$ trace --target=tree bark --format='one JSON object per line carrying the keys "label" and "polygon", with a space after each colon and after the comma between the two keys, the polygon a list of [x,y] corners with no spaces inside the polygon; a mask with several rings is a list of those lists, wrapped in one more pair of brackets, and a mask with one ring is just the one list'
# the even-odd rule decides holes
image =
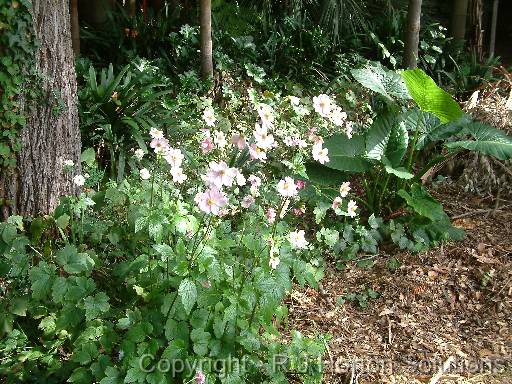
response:
{"label": "tree bark", "polygon": [[456,42],[462,42],[465,40],[466,28],[466,24],[468,5],[468,0],[455,0],[453,10],[451,24],[451,32],[452,36]]}
{"label": "tree bark", "polygon": [[403,61],[403,66],[406,68],[416,68],[417,64],[419,41],[419,37],[421,22],[421,12],[422,0],[409,0],[407,19],[407,28],[405,36],[405,41]]}
{"label": "tree bark", "polygon": [[475,53],[480,63],[483,61],[484,52],[483,45],[483,37],[484,33],[483,26],[483,0],[471,0],[469,10],[470,8],[470,19],[471,33],[469,41],[469,46],[471,47],[471,51]]}
{"label": "tree bark", "polygon": [[78,0],[71,0],[71,10],[70,8],[71,16],[71,25],[72,43],[73,51],[76,58],[80,53],[80,32],[79,27],[78,4]]}
{"label": "tree bark", "polygon": [[[34,100],[27,100],[24,106],[26,124],[21,132],[21,148],[17,156],[17,169],[0,177],[0,190],[7,199],[0,216],[16,214],[26,216],[35,216],[52,212],[58,204],[61,196],[78,193],[78,187],[73,184],[73,176],[80,173],[80,160],[81,146],[77,106],[77,88],[71,38],[69,0],[32,0],[32,13],[35,35],[39,43],[36,55],[36,70],[40,79],[37,85],[38,97]],[[63,169],[64,160],[72,160],[75,165],[73,172],[66,173]]]}
{"label": "tree bark", "polygon": [[489,51],[489,57],[493,57],[495,53],[496,33],[498,16],[499,0],[494,0],[493,5],[492,17],[491,24],[490,40]]}
{"label": "tree bark", "polygon": [[201,45],[201,71],[202,77],[206,79],[213,77],[213,67],[212,40],[211,17],[211,0],[200,0],[200,23]]}

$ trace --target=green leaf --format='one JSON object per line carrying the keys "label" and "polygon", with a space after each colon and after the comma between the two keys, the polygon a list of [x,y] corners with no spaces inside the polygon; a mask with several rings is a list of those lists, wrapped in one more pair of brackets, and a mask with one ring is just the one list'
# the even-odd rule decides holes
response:
{"label": "green leaf", "polygon": [[414,178],[414,175],[407,170],[406,168],[402,167],[393,167],[391,163],[388,161],[386,157],[382,157],[382,162],[385,167],[385,169],[388,174],[392,174],[402,179],[404,179],[408,180]]}
{"label": "green leaf", "polygon": [[87,148],[86,150],[82,152],[81,157],[81,162],[86,164],[90,167],[92,167],[94,164],[96,158],[96,154],[93,148]]}
{"label": "green leaf", "polygon": [[160,371],[156,370],[156,371],[149,373],[146,377],[146,382],[149,384],[167,384],[168,382],[164,373]]}
{"label": "green leaf", "polygon": [[385,154],[385,150],[387,145],[392,127],[395,122],[393,116],[390,114],[377,117],[367,133],[365,137],[366,147],[366,157],[371,159],[380,161]]}
{"label": "green leaf", "polygon": [[62,249],[57,252],[56,259],[59,265],[63,266],[64,270],[68,273],[73,274],[78,274],[83,272],[90,273],[92,270],[95,263],[93,259],[86,253],[78,253],[76,247],[72,245],[67,245]]}
{"label": "green leaf", "polygon": [[68,283],[66,278],[58,276],[55,280],[52,286],[52,298],[55,303],[59,303],[63,302],[68,288]]}
{"label": "green leaf", "polygon": [[53,313],[48,316],[43,318],[40,323],[38,327],[39,329],[43,330],[45,334],[50,334],[54,332],[56,328],[56,322],[55,324],[56,317]]}
{"label": "green leaf", "polygon": [[507,160],[512,158],[512,137],[507,135],[502,131],[486,124],[475,122],[468,125],[464,130],[471,135],[474,140],[466,140],[447,143],[445,147],[452,148],[462,148],[479,152],[485,155],[491,156],[501,160]]}
{"label": "green leaf", "polygon": [[66,229],[69,224],[70,218],[70,216],[66,214],[62,214],[64,215],[59,216],[55,221],[58,227],[63,230]]}
{"label": "green leaf", "polygon": [[217,339],[219,339],[223,336],[226,324],[222,318],[218,317],[217,316],[214,320],[213,325],[214,334]]}
{"label": "green leaf", "polygon": [[390,162],[395,167],[399,165],[407,152],[407,150],[409,143],[409,135],[407,130],[405,126],[402,122],[397,122],[397,123],[390,132],[389,139],[386,149],[385,156]]}
{"label": "green leaf", "polygon": [[87,384],[93,382],[92,376],[89,369],[84,367],[80,367],[75,369],[67,381],[68,382],[82,384]]}
{"label": "green leaf", "polygon": [[13,299],[12,300],[10,304],[10,313],[14,314],[18,316],[26,316],[26,314],[28,307],[29,301],[27,296],[23,296],[25,297],[17,297]]}
{"label": "green leaf", "polygon": [[370,217],[368,219],[368,223],[372,229],[378,229],[382,224],[383,220],[380,218],[376,217],[374,213],[372,213]]}
{"label": "green leaf", "polygon": [[80,343],[76,348],[73,353],[72,360],[82,365],[90,364],[98,355],[98,348],[94,342],[88,342],[84,343]]}
{"label": "green leaf", "polygon": [[178,327],[178,322],[174,319],[170,317],[169,317],[166,322],[164,330],[165,330],[165,335],[167,339],[168,340],[172,340],[176,338]]}
{"label": "green leaf", "polygon": [[114,367],[110,366],[105,369],[105,373],[106,377],[105,377],[98,383],[101,384],[119,384],[120,382],[119,374],[119,370]]}
{"label": "green leaf", "polygon": [[193,328],[206,328],[206,327],[210,312],[203,308],[199,308],[201,309],[196,309],[193,313],[190,319],[190,323]]}
{"label": "green leaf", "polygon": [[144,383],[147,373],[143,371],[139,365],[138,363],[136,366],[129,369],[128,370],[124,380],[124,383]]}
{"label": "green leaf", "polygon": [[407,150],[408,144],[408,132],[403,123],[399,122],[393,114],[390,113],[377,117],[366,135],[366,157],[375,160],[381,161],[385,156],[393,166],[399,166]]}
{"label": "green leaf", "polygon": [[387,173],[392,174],[398,177],[398,178],[408,180],[414,178],[414,175],[409,172],[406,168],[402,167],[394,168],[388,165],[385,165],[385,169]]}
{"label": "green leaf", "polygon": [[186,354],[186,346],[184,341],[180,339],[177,339],[170,341],[168,346],[164,351],[162,354],[162,358],[168,359],[170,360],[179,359],[183,358]]}
{"label": "green leaf", "polygon": [[365,148],[365,141],[364,136],[359,135],[355,136],[350,139],[344,134],[336,134],[325,140],[324,147],[328,149],[330,161],[324,165],[327,167],[338,170],[359,173],[368,171],[371,167],[371,163],[366,159],[364,158]]}
{"label": "green leaf", "polygon": [[53,276],[54,276],[55,268],[53,265],[49,265],[45,262],[41,261],[38,266],[31,269],[30,272],[31,287],[32,291],[32,295],[34,299],[44,299],[51,289]]}
{"label": "green leaf", "polygon": [[200,356],[205,356],[208,351],[208,344],[211,338],[210,333],[206,332],[202,329],[195,329],[190,332],[190,337],[193,343],[193,349],[196,354]]}
{"label": "green leaf", "polygon": [[410,94],[419,107],[426,112],[430,112],[437,116],[443,124],[452,121],[461,117],[463,113],[457,102],[445,91],[436,85],[433,79],[419,69],[403,70],[402,75]]}
{"label": "green leaf", "polygon": [[2,232],[2,240],[7,244],[11,244],[12,242],[16,237],[17,233],[16,226],[12,224],[6,224]]}
{"label": "green leaf", "polygon": [[135,233],[136,233],[140,231],[146,227],[148,223],[148,218],[145,216],[139,216],[135,221]]}
{"label": "green leaf", "polygon": [[91,320],[99,317],[103,313],[107,312],[110,308],[108,301],[108,296],[104,292],[100,292],[93,296],[89,296],[85,298],[84,303],[84,307],[86,314],[86,322]]}
{"label": "green leaf", "polygon": [[340,185],[343,180],[346,179],[345,173],[328,167],[319,163],[306,163],[306,172],[308,177],[310,181],[316,184],[329,186],[330,185]]}
{"label": "green leaf", "polygon": [[10,154],[10,147],[7,145],[1,142],[0,143],[0,156],[5,157],[3,158],[8,158]]}
{"label": "green leaf", "polygon": [[403,189],[398,191],[398,195],[401,196],[414,211],[420,215],[425,217],[435,222],[449,221],[449,218],[440,203],[432,197],[424,187],[418,184],[413,184],[410,191],[410,194]]}
{"label": "green leaf", "polygon": [[389,101],[393,101],[393,98],[402,99],[410,99],[410,96],[402,78],[398,73],[386,69],[379,63],[369,63],[366,67],[359,69],[353,69],[351,72],[352,76],[361,84],[365,87],[378,93],[383,96]]}
{"label": "green leaf", "polygon": [[327,212],[331,207],[331,204],[330,204],[323,202],[319,202],[317,206],[315,207],[313,212],[315,216],[315,222],[318,224],[323,220]]}
{"label": "green leaf", "polygon": [[186,311],[187,315],[189,315],[196,301],[197,297],[197,291],[195,283],[189,279],[184,279],[180,284],[178,291],[179,296],[180,295],[182,303]]}

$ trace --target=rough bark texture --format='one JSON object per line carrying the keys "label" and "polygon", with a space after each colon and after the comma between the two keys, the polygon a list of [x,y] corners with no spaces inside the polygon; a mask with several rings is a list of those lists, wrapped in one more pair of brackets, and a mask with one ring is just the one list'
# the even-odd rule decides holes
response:
{"label": "rough bark texture", "polygon": [[[36,37],[40,45],[36,55],[36,67],[41,79],[37,87],[40,94],[36,101],[30,101],[25,104],[24,109],[27,119],[26,125],[21,133],[21,149],[18,154],[16,170],[0,177],[0,188],[5,187],[0,192],[7,195],[7,204],[3,207],[1,215],[12,214],[31,216],[50,213],[59,203],[59,197],[76,193],[78,188],[72,182],[73,176],[80,172],[80,156],[81,146],[77,106],[77,89],[71,38],[70,17],[68,0],[33,0],[33,20]],[[73,173],[64,174],[63,169],[63,162],[68,159],[73,161],[76,165]]]}
{"label": "rough bark texture", "polygon": [[419,36],[421,21],[421,12],[422,0],[409,0],[407,19],[407,26],[405,38],[403,65],[406,68],[416,68],[417,64],[419,40]]}
{"label": "rough bark texture", "polygon": [[468,0],[455,0],[453,10],[451,24],[451,28],[452,36],[455,41],[462,42],[465,40],[466,28],[466,24],[468,4]]}
{"label": "rough bark texture", "polygon": [[469,16],[471,28],[471,34],[469,40],[469,45],[471,49],[476,55],[479,61],[482,62],[484,54],[483,39],[484,32],[483,27],[483,0],[471,0],[469,10],[470,11]]}
{"label": "rough bark texture", "polygon": [[212,46],[211,12],[211,0],[200,0],[200,21],[201,43],[201,72],[203,78],[209,78],[213,77],[213,69]]}
{"label": "rough bark texture", "polygon": [[80,53],[80,36],[79,25],[78,4],[78,0],[71,0],[70,4],[71,6],[71,25],[72,41],[72,45],[75,56],[78,56]]}

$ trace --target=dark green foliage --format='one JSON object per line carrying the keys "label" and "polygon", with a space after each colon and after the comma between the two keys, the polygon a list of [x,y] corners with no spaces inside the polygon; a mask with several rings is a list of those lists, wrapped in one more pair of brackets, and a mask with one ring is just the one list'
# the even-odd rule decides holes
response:
{"label": "dark green foliage", "polygon": [[163,105],[164,96],[170,94],[169,83],[165,78],[161,78],[158,71],[145,60],[140,60],[124,67],[119,73],[115,74],[112,64],[108,69],[102,69],[99,75],[91,64],[87,73],[83,73],[84,86],[79,91],[81,127],[84,147],[105,148],[108,152],[102,155],[110,169],[111,176],[119,180],[123,178],[127,155],[130,151],[139,148],[147,152],[146,141],[151,127],[159,127],[168,128],[170,112]]}
{"label": "dark green foliage", "polygon": [[[217,218],[209,217],[206,223],[198,223],[186,202],[175,200],[163,189],[157,203],[150,196],[151,184],[131,185],[126,180],[123,187],[112,187],[90,197],[67,198],[52,216],[24,223],[21,217],[12,217],[5,223],[0,223],[0,353],[0,375],[9,382],[140,383],[171,383],[189,381],[200,369],[206,374],[210,383],[221,382],[216,378],[226,374],[236,382],[287,382],[286,377],[291,372],[311,384],[320,382],[322,375],[321,361],[325,344],[324,337],[307,338],[293,331],[289,345],[279,342],[278,331],[288,312],[282,301],[295,275],[300,283],[316,284],[322,273],[300,257],[293,255],[289,246],[283,248],[281,263],[275,272],[270,271],[262,254],[268,244],[264,239],[220,220],[210,225]],[[176,372],[151,370],[161,359],[190,365],[185,370]],[[251,223],[239,223],[268,233],[269,228],[260,228],[256,219]],[[286,359],[281,366],[273,367],[273,359],[282,355]],[[226,365],[227,372],[218,371],[213,363]],[[198,234],[211,227],[210,238]],[[83,209],[95,203],[94,209]]]}
{"label": "dark green foliage", "polygon": [[26,100],[32,96],[33,88],[26,86],[27,77],[35,75],[31,72],[34,62],[36,45],[34,36],[31,16],[29,12],[31,1],[25,0],[12,1],[8,0],[0,0],[0,7],[0,131],[0,170],[5,167],[14,167],[16,162],[16,152],[20,149],[19,132],[25,123],[25,119],[21,102],[22,97]]}
{"label": "dark green foliage", "polygon": [[[512,139],[503,132],[484,124],[473,122],[463,114],[459,105],[427,75],[419,69],[403,71],[399,79],[396,74],[374,66],[367,66],[363,69],[354,71],[355,76],[361,84],[384,97],[388,111],[377,116],[368,130],[350,138],[343,134],[335,134],[324,142],[329,151],[330,161],[322,168],[308,168],[312,180],[320,179],[323,185],[328,185],[329,176],[338,182],[339,176],[326,172],[325,168],[359,175],[364,191],[364,202],[366,210],[376,215],[393,215],[405,206],[408,210],[402,222],[382,230],[403,248],[421,250],[440,240],[461,238],[461,231],[454,229],[442,206],[418,183],[432,167],[451,156],[462,149],[473,150],[504,160],[512,158]],[[405,234],[403,223],[416,241],[411,240],[396,231],[402,230]],[[407,109],[410,97],[418,107]]]}

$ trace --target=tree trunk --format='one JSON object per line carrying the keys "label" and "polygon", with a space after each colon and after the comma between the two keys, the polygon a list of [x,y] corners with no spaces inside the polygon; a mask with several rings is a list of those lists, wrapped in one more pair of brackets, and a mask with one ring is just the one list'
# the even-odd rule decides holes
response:
{"label": "tree trunk", "polygon": [[134,17],[136,14],[137,7],[136,0],[129,0],[127,3],[128,8],[128,12],[129,16]]}
{"label": "tree trunk", "polygon": [[469,41],[469,46],[471,47],[471,51],[475,53],[480,63],[483,61],[483,36],[484,32],[483,27],[483,4],[482,0],[471,0],[470,5],[470,15],[471,35]]}
{"label": "tree trunk", "polygon": [[452,36],[456,42],[462,42],[465,40],[466,28],[466,24],[468,5],[468,0],[455,0],[453,9],[451,25],[451,30]]}
{"label": "tree trunk", "polygon": [[421,22],[421,12],[422,0],[409,0],[407,19],[407,28],[405,38],[405,43],[403,61],[403,66],[406,68],[416,68],[418,55],[419,37]]}
{"label": "tree trunk", "polygon": [[71,0],[71,10],[70,8],[71,16],[71,27],[72,43],[73,51],[76,58],[80,53],[80,34],[79,27],[78,4],[78,0]]}
{"label": "tree trunk", "polygon": [[496,33],[498,16],[499,0],[494,0],[493,5],[492,17],[491,24],[490,40],[489,51],[489,57],[493,57],[495,53]]}
{"label": "tree trunk", "polygon": [[[26,124],[21,132],[21,147],[17,157],[17,168],[8,174],[0,176],[0,186],[4,186],[3,193],[7,194],[7,205],[3,207],[2,214],[16,214],[26,216],[32,216],[51,213],[58,206],[60,196],[78,193],[78,188],[73,183],[73,176],[80,173],[80,158],[81,146],[77,106],[77,87],[71,39],[69,0],[32,0],[33,9],[32,13],[35,32],[39,45],[36,55],[36,70],[41,78],[37,86],[38,96],[36,100],[28,100],[24,106]],[[71,160],[76,164],[73,172],[65,173],[63,169],[64,160]]]}
{"label": "tree trunk", "polygon": [[202,77],[206,79],[213,77],[212,39],[211,20],[211,0],[200,0],[200,23],[201,45],[201,71]]}

